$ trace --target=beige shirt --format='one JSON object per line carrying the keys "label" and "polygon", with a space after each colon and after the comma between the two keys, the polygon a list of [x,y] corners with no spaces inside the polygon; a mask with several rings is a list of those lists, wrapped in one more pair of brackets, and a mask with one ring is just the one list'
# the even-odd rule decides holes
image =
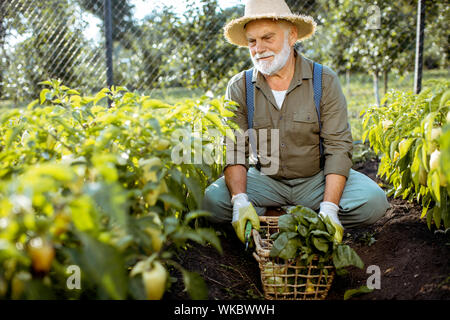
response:
{"label": "beige shirt", "polygon": [[[294,75],[286,94],[282,107],[278,108],[271,89],[261,73],[254,69],[252,80],[255,86],[255,97],[254,126],[258,142],[263,132],[262,129],[279,129],[279,150],[271,150],[271,136],[268,132],[266,145],[258,143],[256,149],[263,167],[267,167],[269,159],[276,158],[278,169],[276,173],[268,174],[274,179],[289,179],[313,176],[320,171],[319,131],[318,116],[315,108],[313,88],[313,62],[297,53]],[[323,139],[325,159],[324,171],[325,175],[332,173],[348,177],[349,171],[352,165],[352,136],[347,114],[347,104],[337,74],[324,65],[323,70],[323,89],[320,107],[321,111],[322,130],[321,135]],[[226,98],[236,102],[239,106],[235,112],[235,116],[231,118],[240,128],[244,132],[248,129],[246,100],[245,95],[245,70],[230,79],[226,92]],[[245,137],[245,148],[232,147],[227,146],[227,155],[226,166],[230,165],[239,164],[249,167],[248,155],[249,155],[248,137]],[[267,147],[268,152],[261,152],[261,146]]]}

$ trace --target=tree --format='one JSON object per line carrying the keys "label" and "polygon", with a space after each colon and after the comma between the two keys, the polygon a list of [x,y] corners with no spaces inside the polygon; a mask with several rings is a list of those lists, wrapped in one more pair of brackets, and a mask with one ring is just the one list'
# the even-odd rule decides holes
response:
{"label": "tree", "polygon": [[176,79],[176,75],[170,73],[168,69],[177,46],[174,34],[180,31],[174,27],[179,19],[171,10],[171,8],[165,7],[162,11],[158,12],[154,11],[143,20],[142,24],[136,26],[136,31],[134,34],[128,33],[124,35],[126,42],[130,44],[128,48],[121,45],[122,41],[116,45],[115,50],[117,58],[115,73],[116,82],[125,85],[131,90],[149,90],[169,84],[176,85],[172,78]]}
{"label": "tree", "polygon": [[[136,32],[135,20],[134,20],[132,11],[134,7],[128,0],[111,0],[112,14],[112,24],[113,28],[112,33],[114,42],[119,42],[127,48],[131,47],[130,37],[127,37],[128,34]],[[104,0],[76,0],[84,10],[93,14],[104,21]]]}
{"label": "tree", "polygon": [[[386,92],[388,88],[387,85],[387,75],[390,70],[394,70],[400,75],[407,71],[412,71],[414,53],[415,35],[415,18],[416,8],[410,4],[407,0],[393,2],[386,0],[379,0],[373,4],[378,7],[379,11],[371,12],[367,15],[367,11],[361,10],[362,6],[359,7],[359,14],[362,19],[358,20],[361,24],[357,28],[352,30],[356,36],[356,40],[352,46],[353,51],[357,52],[361,58],[361,67],[371,74],[374,80],[374,92],[376,101],[379,106],[380,100],[378,88],[380,75],[384,75],[385,83],[384,87]],[[373,19],[379,12],[380,24],[374,28],[367,28],[373,23]]]}
{"label": "tree", "polygon": [[379,0],[370,3],[364,0],[334,0],[321,3],[327,13],[324,23],[328,44],[325,48],[327,59],[336,67],[338,72],[354,70],[364,70],[373,76],[374,82],[374,96],[379,105],[379,77],[384,74],[385,82],[385,91],[387,91],[387,75],[389,71],[393,70],[400,74],[411,69],[411,58],[414,52],[415,28],[415,9],[408,0],[404,0],[393,2],[385,0]]}
{"label": "tree", "polygon": [[[16,43],[14,48],[10,46],[6,52],[6,59],[3,77],[5,85],[4,89],[5,97],[16,100],[29,100],[38,95],[41,87],[38,83],[49,78],[59,78],[67,85],[74,87],[90,82],[95,78],[89,78],[87,70],[92,69],[92,66],[87,65],[85,58],[93,54],[87,42],[83,37],[81,25],[78,23],[75,11],[69,0],[49,0],[44,2],[38,1],[31,2],[22,0],[14,0],[7,4],[5,17],[7,33],[14,31],[26,38],[20,42]],[[78,77],[81,73],[84,77]]]}
{"label": "tree", "polygon": [[223,28],[227,22],[234,18],[241,17],[243,13],[241,7],[230,8],[225,10],[219,8],[217,0],[202,0],[200,6],[196,6],[192,0],[187,10],[183,16],[185,21],[180,20],[175,28],[179,31],[174,34],[179,45],[176,50],[174,59],[177,63],[172,66],[178,70],[179,78],[183,84],[192,87],[198,87],[206,90],[217,91],[223,91],[229,79],[236,73],[251,66],[251,62],[247,51],[227,43],[223,35]]}
{"label": "tree", "polygon": [[441,1],[426,1],[425,27],[424,62],[426,67],[431,68],[441,68],[445,69],[449,67],[450,63],[450,39],[448,31],[450,27],[449,20],[450,22],[450,7],[447,2],[441,0]]}
{"label": "tree", "polygon": [[293,13],[298,14],[313,15],[319,11],[321,6],[320,1],[314,0],[299,1],[297,0],[286,0],[286,2],[289,7]]}

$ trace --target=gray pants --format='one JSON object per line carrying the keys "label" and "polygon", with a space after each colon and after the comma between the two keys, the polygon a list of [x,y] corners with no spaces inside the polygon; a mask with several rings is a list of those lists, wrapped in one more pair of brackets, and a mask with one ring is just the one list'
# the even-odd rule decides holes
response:
{"label": "gray pants", "polygon": [[[250,201],[254,206],[258,215],[264,215],[267,207],[277,207],[295,205],[300,205],[308,207],[314,210],[318,210],[323,198],[325,186],[325,178],[322,170],[312,177],[287,180],[276,180],[262,174],[252,166],[247,173],[247,193]],[[339,205],[340,209],[338,214],[341,222],[346,229],[358,226],[364,226],[372,224],[382,217],[390,206],[387,200],[385,193],[375,182],[365,175],[351,169]],[[232,210],[231,197],[223,176],[206,188],[202,209],[210,211],[213,215],[210,220],[217,223],[232,222]]]}

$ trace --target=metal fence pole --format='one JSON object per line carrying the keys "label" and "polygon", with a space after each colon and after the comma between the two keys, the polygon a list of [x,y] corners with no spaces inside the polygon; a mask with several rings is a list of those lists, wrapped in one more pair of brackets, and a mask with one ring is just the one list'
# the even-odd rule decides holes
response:
{"label": "metal fence pole", "polygon": [[[6,32],[5,28],[4,27],[4,20],[6,15],[5,10],[4,11],[5,6],[3,2],[1,5],[0,3],[0,50],[1,54],[3,54]],[[2,98],[3,92],[3,70],[0,70],[0,98]]]}
{"label": "metal fence pole", "polygon": [[[104,22],[105,28],[106,50],[106,56],[107,78],[107,85],[110,89],[114,84],[113,79],[113,61],[112,54],[113,50],[112,45],[113,47],[112,36],[112,19],[111,0],[104,0]],[[111,100],[108,99],[108,106],[111,107]]]}
{"label": "metal fence pole", "polygon": [[418,0],[417,19],[416,44],[415,70],[414,83],[414,92],[417,94],[421,92],[422,86],[423,57],[424,38],[425,16],[425,4],[426,0]]}

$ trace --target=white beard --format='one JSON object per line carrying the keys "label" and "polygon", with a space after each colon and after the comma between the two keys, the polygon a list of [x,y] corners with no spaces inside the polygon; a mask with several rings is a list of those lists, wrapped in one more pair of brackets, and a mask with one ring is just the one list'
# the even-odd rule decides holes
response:
{"label": "white beard", "polygon": [[[262,54],[255,54],[255,56],[251,56],[252,61],[255,68],[262,73],[269,76],[275,74],[285,66],[289,58],[291,52],[291,48],[289,45],[288,39],[289,38],[285,37],[283,47],[280,53],[276,54],[271,51],[266,52]],[[258,61],[259,58],[269,57],[274,56],[273,61]]]}

